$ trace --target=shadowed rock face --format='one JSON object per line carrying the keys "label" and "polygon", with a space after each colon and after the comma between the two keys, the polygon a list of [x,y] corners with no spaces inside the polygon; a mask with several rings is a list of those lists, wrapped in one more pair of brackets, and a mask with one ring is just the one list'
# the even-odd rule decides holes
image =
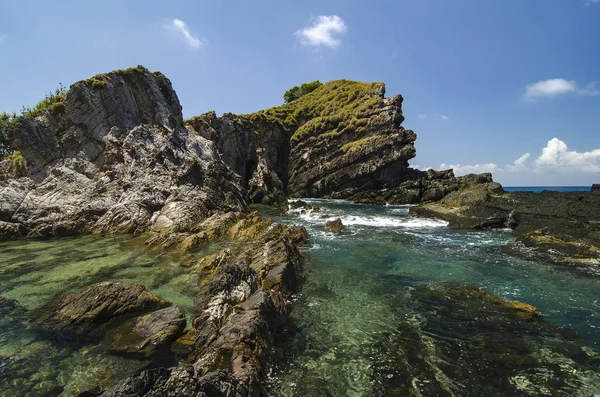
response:
{"label": "shadowed rock face", "polygon": [[34,236],[60,235],[85,232],[142,232],[150,229],[163,232],[186,230],[208,216],[211,210],[244,209],[246,204],[241,180],[220,160],[213,143],[187,130],[183,124],[180,105],[168,79],[160,73],[152,73],[141,67],[121,71],[116,71],[73,84],[62,101],[36,118],[21,117],[10,131],[12,143],[23,155],[30,177],[0,181],[0,195],[3,199],[0,209],[0,232],[9,237],[19,233]]}
{"label": "shadowed rock face", "polygon": [[252,203],[282,204],[286,196],[339,198],[368,203],[414,203],[439,199],[448,193],[459,188],[459,181],[451,172],[421,171],[409,168],[408,161],[415,156],[415,133],[402,127],[402,96],[385,98],[385,85],[381,83],[361,83],[352,81],[338,80],[326,84],[292,103],[246,115],[223,114],[222,118],[211,112],[186,120],[188,127],[202,136],[215,142],[224,161],[245,180]]}

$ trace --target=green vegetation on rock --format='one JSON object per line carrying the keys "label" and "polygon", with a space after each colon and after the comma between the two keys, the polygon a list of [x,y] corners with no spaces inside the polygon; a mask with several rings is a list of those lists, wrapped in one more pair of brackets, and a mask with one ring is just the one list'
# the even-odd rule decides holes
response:
{"label": "green vegetation on rock", "polygon": [[295,86],[289,90],[284,93],[283,97],[285,102],[288,103],[292,102],[298,99],[302,96],[307,94],[313,91],[323,85],[320,81],[317,80],[312,82],[304,83],[300,86]]}

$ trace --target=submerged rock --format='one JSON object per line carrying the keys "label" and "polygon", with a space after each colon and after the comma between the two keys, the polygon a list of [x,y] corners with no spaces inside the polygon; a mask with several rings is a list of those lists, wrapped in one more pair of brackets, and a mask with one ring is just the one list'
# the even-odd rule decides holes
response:
{"label": "submerged rock", "polygon": [[341,219],[340,218],[336,218],[336,219],[328,221],[325,223],[325,227],[334,233],[340,233],[344,230],[345,226],[343,224]]}
{"label": "submerged rock", "polygon": [[108,331],[103,339],[103,343],[109,352],[119,354],[148,357],[161,349],[168,347],[168,344],[174,340],[182,334],[186,325],[186,320],[183,311],[177,306],[171,306],[148,314],[130,319],[123,324]]}
{"label": "submerged rock", "polygon": [[116,281],[107,281],[91,285],[83,289],[57,299],[39,309],[39,313],[31,324],[34,329],[63,337],[75,336],[98,332],[98,327],[120,316],[131,314],[151,311],[168,305],[168,303],[146,290],[143,285]]}
{"label": "submerged rock", "polygon": [[569,330],[547,324],[532,306],[518,302],[508,302],[478,287],[459,283],[418,286],[412,291],[407,321],[399,326],[397,330],[384,336],[379,346],[381,353],[373,362],[374,395],[417,395],[460,396],[506,395],[517,396],[550,395],[590,396],[597,392],[600,385],[600,353]]}

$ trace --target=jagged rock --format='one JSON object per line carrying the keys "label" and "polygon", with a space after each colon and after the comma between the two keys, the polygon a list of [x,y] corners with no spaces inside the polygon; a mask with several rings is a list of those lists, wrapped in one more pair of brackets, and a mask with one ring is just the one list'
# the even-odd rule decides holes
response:
{"label": "jagged rock", "polygon": [[545,322],[535,307],[524,303],[506,301],[476,286],[452,282],[417,286],[407,298],[404,318],[413,320],[403,321],[394,332],[383,334],[373,359],[372,366],[373,389],[368,391],[369,395],[485,396],[498,395],[524,396],[537,395],[571,395],[584,396],[593,395],[600,385],[600,376],[597,369],[600,364],[600,357],[593,347],[571,331]]}
{"label": "jagged rock", "polygon": [[336,218],[338,219],[328,221],[325,223],[325,227],[329,229],[331,232],[336,233],[341,233],[345,227],[342,222],[340,218]]}
{"label": "jagged rock", "polygon": [[600,192],[600,184],[593,184],[590,191],[593,192],[597,193]]}
{"label": "jagged rock", "polygon": [[148,312],[168,305],[168,303],[147,291],[143,285],[118,281],[107,281],[91,285],[83,289],[59,298],[42,307],[32,323],[34,329],[63,337],[77,336],[97,332],[99,326],[121,316],[128,314]]}
{"label": "jagged rock", "polygon": [[[144,371],[136,376],[125,379],[109,390],[97,389],[93,395],[114,396],[212,395],[217,396],[265,396],[265,361],[270,353],[276,334],[282,325],[289,308],[287,299],[297,288],[302,257],[296,245],[306,241],[307,236],[305,228],[271,225],[271,226],[201,260],[197,263],[189,265],[194,269],[211,269],[204,272],[205,280],[195,301],[195,314],[192,329],[183,337],[174,343],[174,349],[184,356],[188,356],[191,365],[184,365],[174,368],[161,368]],[[226,237],[239,222],[225,222],[230,226],[218,227],[218,235]],[[243,234],[246,228],[242,227],[234,232]]]}
{"label": "jagged rock", "polygon": [[33,237],[88,232],[141,232],[151,229],[162,232],[186,231],[207,217],[212,210],[241,210],[245,208],[245,190],[240,179],[221,161],[213,143],[186,129],[181,116],[181,107],[168,79],[158,72],[152,73],[142,67],[117,71],[73,84],[60,103],[35,118],[21,116],[9,132],[11,142],[23,155],[30,177],[0,182],[0,196],[10,198],[0,209],[0,221],[21,224]]}
{"label": "jagged rock", "polygon": [[519,243],[534,249],[535,255],[555,263],[574,265],[580,270],[593,274],[600,265],[600,196],[590,192],[565,192],[545,191],[541,193],[523,192],[506,193],[499,184],[491,182],[480,183],[481,179],[471,178],[471,184],[446,196],[438,202],[422,204],[411,208],[410,212],[415,215],[440,218],[449,222],[451,228],[460,228],[511,227],[514,235]]}
{"label": "jagged rock", "polygon": [[103,340],[103,343],[109,351],[113,353],[144,357],[148,357],[167,345],[182,334],[186,325],[186,320],[183,311],[177,306],[172,306],[130,319],[120,326],[112,328],[107,332]]}

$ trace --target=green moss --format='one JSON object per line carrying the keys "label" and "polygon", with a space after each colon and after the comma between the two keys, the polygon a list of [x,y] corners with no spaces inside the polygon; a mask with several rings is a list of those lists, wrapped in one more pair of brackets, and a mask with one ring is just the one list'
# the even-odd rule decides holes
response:
{"label": "green moss", "polygon": [[342,146],[341,150],[344,152],[349,152],[359,150],[362,148],[366,147],[381,138],[380,136],[376,135],[375,136],[371,136],[351,142],[348,143]]}
{"label": "green moss", "polygon": [[374,110],[382,106],[382,100],[385,89],[384,83],[364,83],[346,80],[337,80],[325,84],[289,103],[248,115],[239,116],[250,121],[259,116],[264,122],[279,123],[292,137],[292,141],[299,141],[318,134],[327,134],[327,136],[333,136],[350,133],[357,135],[366,132],[368,128],[375,127],[384,123]]}

